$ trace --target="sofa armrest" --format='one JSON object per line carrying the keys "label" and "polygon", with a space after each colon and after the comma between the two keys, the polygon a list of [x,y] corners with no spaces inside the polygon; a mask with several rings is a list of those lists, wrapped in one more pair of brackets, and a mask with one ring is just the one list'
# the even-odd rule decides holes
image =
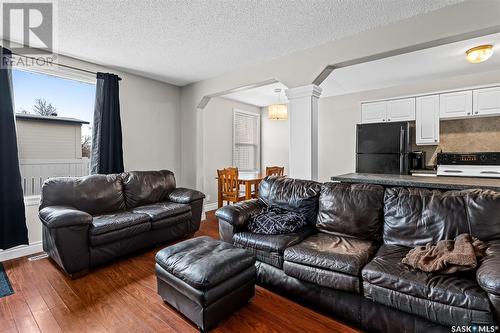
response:
{"label": "sofa armrest", "polygon": [[184,204],[188,204],[194,201],[200,200],[205,198],[205,196],[202,192],[195,190],[184,188],[177,188],[169,194],[169,200],[173,202]]}
{"label": "sofa armrest", "polygon": [[266,205],[261,200],[257,199],[252,199],[245,201],[239,202],[233,205],[228,205],[218,209],[215,214],[217,218],[226,222],[230,224],[234,227],[238,229],[245,228],[249,221],[252,214],[256,213],[263,209]]}
{"label": "sofa armrest", "polygon": [[39,211],[39,215],[40,219],[45,226],[50,229],[55,228],[60,228],[81,225],[90,225],[93,219],[91,215],[85,212],[76,209],[71,207],[63,206],[49,206],[44,208]]}
{"label": "sofa armrest", "polygon": [[482,289],[491,294],[498,296],[500,296],[500,240],[489,241],[485,257],[483,259],[477,271],[476,275],[478,283]]}

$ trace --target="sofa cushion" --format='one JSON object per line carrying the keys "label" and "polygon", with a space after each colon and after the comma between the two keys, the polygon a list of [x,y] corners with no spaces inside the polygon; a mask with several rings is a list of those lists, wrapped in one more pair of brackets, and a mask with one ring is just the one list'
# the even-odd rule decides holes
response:
{"label": "sofa cushion", "polygon": [[465,195],[467,210],[467,216],[471,226],[471,234],[475,237],[483,241],[495,240],[500,239],[500,192],[497,192],[489,190],[466,190],[461,192]]}
{"label": "sofa cushion", "polygon": [[130,237],[142,232],[149,231],[151,227],[150,217],[146,214],[136,213],[128,211],[114,213],[96,216],[93,218],[92,225],[90,229],[90,235],[91,245],[96,246],[115,241],[121,239]]}
{"label": "sofa cushion", "polygon": [[325,232],[371,240],[379,240],[383,221],[384,188],[378,185],[360,184],[326,183],[322,185],[321,192],[319,199],[319,211],[316,226],[318,230]]}
{"label": "sofa cushion", "polygon": [[[363,281],[375,286],[395,291],[402,294],[451,306],[473,310],[477,310],[489,312],[490,308],[489,302],[486,294],[479,286],[475,279],[474,274],[469,272],[460,274],[447,275],[443,274],[429,273],[414,269],[400,262],[411,248],[391,245],[382,245],[375,255],[374,259],[365,266],[362,270],[362,275]],[[397,307],[404,300],[394,296],[392,306]],[[365,296],[378,301],[376,295],[370,294],[370,290],[365,290]]]}
{"label": "sofa cushion", "polygon": [[168,217],[158,220],[152,221],[151,226],[152,229],[155,230],[159,229],[168,228],[178,224],[185,224],[186,228],[186,233],[188,233],[189,226],[191,226],[192,216],[191,210],[178,215]]}
{"label": "sofa cushion", "polygon": [[376,246],[373,241],[362,240],[354,238],[328,234],[320,232],[310,236],[298,244],[287,248],[284,253],[284,260],[309,266],[356,276],[360,273],[363,266],[368,263],[375,252]]}
{"label": "sofa cushion", "polygon": [[318,207],[318,199],[321,188],[321,184],[319,182],[282,177],[270,176],[264,179],[260,184],[259,189],[259,197],[266,205],[270,206],[275,205],[301,214],[305,216],[308,223],[313,226],[316,222]]}
{"label": "sofa cushion", "polygon": [[131,208],[167,200],[170,193],[176,188],[176,184],[174,175],[171,171],[165,170],[160,171],[139,171],[127,172],[122,175],[123,179],[126,207]]}
{"label": "sofa cushion", "polygon": [[356,293],[360,293],[361,280],[359,276],[354,276],[329,270],[316,267],[309,266],[288,261],[284,261],[283,266],[283,270],[285,274],[300,280],[310,282],[316,285],[332,289]]}
{"label": "sofa cushion", "polygon": [[247,231],[235,233],[233,237],[233,244],[238,247],[251,250],[256,256],[258,260],[282,269],[283,263],[283,253],[287,247],[297,244],[310,235],[315,232],[313,227],[307,226],[293,233],[277,235],[271,235],[255,234]]}
{"label": "sofa cushion", "polygon": [[149,215],[153,222],[170,217],[182,214],[190,211],[191,207],[187,204],[183,204],[175,203],[167,201],[155,203],[153,204],[140,206],[132,209],[132,212]]}
{"label": "sofa cushion", "polygon": [[385,190],[384,205],[384,216],[383,239],[385,244],[413,247],[430,243],[436,243],[440,240],[447,239],[453,239],[460,234],[471,232],[468,221],[464,194],[459,191],[442,192],[437,190],[432,190],[416,188],[389,188]]}
{"label": "sofa cushion", "polygon": [[107,175],[98,174],[84,177],[64,177],[48,179],[42,186],[41,203],[40,209],[50,206],[63,206],[72,207],[92,215],[103,214],[123,210],[125,209],[125,203],[121,176],[117,174]]}

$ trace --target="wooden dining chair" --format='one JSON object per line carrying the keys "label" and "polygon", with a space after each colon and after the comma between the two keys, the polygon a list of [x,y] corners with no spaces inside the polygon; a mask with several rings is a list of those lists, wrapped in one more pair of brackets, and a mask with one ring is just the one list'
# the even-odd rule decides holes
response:
{"label": "wooden dining chair", "polygon": [[274,166],[270,167],[266,167],[266,176],[283,176],[284,174],[284,167]]}
{"label": "wooden dining chair", "polygon": [[217,170],[218,178],[218,188],[220,200],[219,207],[220,208],[225,200],[229,203],[233,201],[233,203],[245,200],[245,196],[240,194],[240,186],[238,178],[239,172],[237,168],[231,168],[221,169],[223,170]]}

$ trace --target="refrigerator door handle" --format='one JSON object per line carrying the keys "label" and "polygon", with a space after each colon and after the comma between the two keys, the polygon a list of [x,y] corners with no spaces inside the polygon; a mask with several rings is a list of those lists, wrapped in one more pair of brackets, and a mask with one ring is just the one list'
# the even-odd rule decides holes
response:
{"label": "refrigerator door handle", "polygon": [[405,132],[404,127],[401,127],[400,129],[399,146],[399,153],[401,154],[406,152],[404,148],[404,142]]}
{"label": "refrigerator door handle", "polygon": [[400,154],[400,173],[401,175],[405,174],[404,169],[404,156],[405,156],[404,154]]}

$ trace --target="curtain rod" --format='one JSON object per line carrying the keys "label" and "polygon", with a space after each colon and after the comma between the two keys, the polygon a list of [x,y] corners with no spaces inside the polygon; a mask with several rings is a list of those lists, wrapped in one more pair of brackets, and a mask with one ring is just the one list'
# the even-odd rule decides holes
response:
{"label": "curtain rod", "polygon": [[[60,67],[66,68],[83,72],[90,74],[96,75],[97,77],[98,72],[94,72],[89,70],[84,69],[68,65],[61,64],[56,62],[57,63],[52,63]],[[32,57],[25,55],[19,54],[12,52],[12,54],[18,56],[27,58],[33,60],[37,61],[37,58]],[[118,76],[118,80],[121,80],[120,76],[119,78]]]}

